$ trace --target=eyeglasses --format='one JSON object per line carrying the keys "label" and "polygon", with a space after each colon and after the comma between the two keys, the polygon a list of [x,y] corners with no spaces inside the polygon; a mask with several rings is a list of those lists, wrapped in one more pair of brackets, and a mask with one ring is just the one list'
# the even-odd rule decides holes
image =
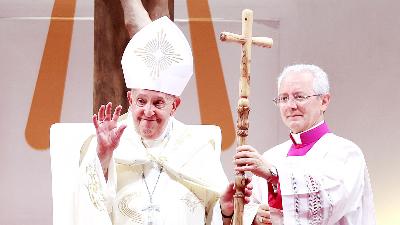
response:
{"label": "eyeglasses", "polygon": [[[292,99],[295,103],[300,104],[307,102],[307,101],[310,97],[321,96],[322,94],[307,95],[307,96],[299,94],[295,94]],[[285,104],[287,104],[290,100],[291,98],[288,96],[283,96],[279,97],[279,96],[274,99],[273,100],[274,103],[279,106]]]}
{"label": "eyeglasses", "polygon": [[[151,105],[158,109],[162,109],[166,107],[168,105],[172,103],[172,102],[167,100],[161,99],[157,99],[153,101],[152,100]],[[137,98],[135,101],[136,106],[141,107],[145,107],[147,104],[148,102],[149,101],[143,98]]]}

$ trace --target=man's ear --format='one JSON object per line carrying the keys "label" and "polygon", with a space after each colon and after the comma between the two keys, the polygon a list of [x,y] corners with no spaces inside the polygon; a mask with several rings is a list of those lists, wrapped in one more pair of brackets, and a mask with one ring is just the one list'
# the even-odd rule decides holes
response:
{"label": "man's ear", "polygon": [[130,106],[131,106],[133,101],[132,96],[132,91],[127,91],[127,98]]}
{"label": "man's ear", "polygon": [[175,97],[173,104],[173,107],[171,112],[171,116],[173,115],[179,106],[181,102],[181,99],[179,97]]}
{"label": "man's ear", "polygon": [[321,111],[324,112],[326,111],[330,102],[330,97],[331,97],[329,93],[327,95],[326,93],[323,97],[322,95],[322,102]]}

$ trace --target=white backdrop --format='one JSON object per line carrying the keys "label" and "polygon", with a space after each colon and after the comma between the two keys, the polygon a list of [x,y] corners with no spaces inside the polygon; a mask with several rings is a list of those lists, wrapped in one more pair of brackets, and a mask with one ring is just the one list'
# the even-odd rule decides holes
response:
{"label": "white backdrop", "polygon": [[[250,129],[249,142],[262,151],[288,138],[287,131],[282,125],[277,110],[270,100],[275,96],[275,77],[285,65],[296,63],[313,63],[321,66],[330,74],[333,96],[327,115],[327,122],[334,132],[356,142],[363,150],[370,170],[379,224],[400,224],[397,187],[400,183],[397,173],[400,168],[398,162],[400,154],[396,138],[400,136],[398,117],[400,113],[399,69],[400,59],[400,16],[397,11],[400,5],[396,0],[370,1],[353,0],[340,2],[331,0],[323,1],[314,0],[282,1],[231,0],[209,1],[216,37],[223,30],[240,33],[240,15],[243,8],[254,9],[254,35],[266,35],[274,38],[274,49],[253,48]],[[0,175],[1,179],[0,194],[0,225],[26,224],[39,225],[50,225],[52,220],[51,180],[49,151],[36,151],[25,141],[25,129],[48,30],[51,13],[54,2],[50,0],[40,0],[33,3],[22,0],[0,0],[0,40],[1,64],[0,89],[3,97],[0,124],[1,152]],[[93,43],[93,2],[78,0],[76,8],[66,83],[62,108],[61,122],[90,122],[92,105]],[[236,103],[237,99],[240,49],[238,45],[217,42],[234,120],[236,122]],[[200,123],[196,83],[193,77],[182,98],[183,102],[176,117],[187,123]],[[175,18],[178,24],[190,38],[188,30],[186,0],[175,0]],[[232,164],[233,146],[221,155],[226,173],[232,178]]]}

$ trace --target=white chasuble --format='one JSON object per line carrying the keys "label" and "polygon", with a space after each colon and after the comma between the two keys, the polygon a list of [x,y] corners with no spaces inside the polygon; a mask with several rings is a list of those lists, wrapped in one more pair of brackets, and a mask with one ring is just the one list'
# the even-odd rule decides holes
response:
{"label": "white chasuble", "polygon": [[79,191],[76,199],[77,205],[76,212],[78,224],[87,225],[88,217],[96,216],[98,221],[104,221],[95,224],[132,225],[140,224],[163,225],[187,225],[222,224],[219,208],[218,198],[225,189],[228,183],[220,161],[221,134],[219,127],[206,125],[185,125],[171,117],[169,132],[159,146],[147,149],[131,125],[132,120],[130,116],[122,122],[128,124],[118,147],[114,152],[109,168],[107,183],[104,178],[96,150],[96,137],[87,141],[86,146],[82,148],[82,161],[80,167],[81,175],[79,185]]}
{"label": "white chasuble", "polygon": [[[262,156],[277,168],[281,190],[283,210],[271,208],[273,224],[298,225],[306,225],[310,224],[321,225],[376,225],[372,193],[369,176],[363,154],[359,147],[350,141],[328,132],[318,140],[305,156],[287,156],[292,142],[288,141],[277,146],[265,152]],[[254,177],[253,202],[268,204],[268,192],[267,181],[258,177]]]}

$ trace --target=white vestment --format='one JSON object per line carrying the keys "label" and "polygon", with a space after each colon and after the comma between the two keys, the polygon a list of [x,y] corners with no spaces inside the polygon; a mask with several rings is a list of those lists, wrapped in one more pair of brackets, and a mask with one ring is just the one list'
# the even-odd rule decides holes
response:
{"label": "white vestment", "polygon": [[[222,224],[222,220],[219,207],[218,198],[227,186],[228,182],[220,161],[221,134],[219,127],[208,125],[185,125],[171,117],[169,133],[160,147],[146,149],[132,125],[133,121],[129,113],[129,117],[120,122],[128,125],[122,136],[118,147],[114,152],[108,171],[108,181],[105,180],[96,149],[97,143],[95,135],[90,136],[81,147],[80,174],[74,201],[74,224],[85,225],[95,224],[100,225],[133,225],[138,224],[189,225]],[[152,198],[153,214],[148,214],[151,208],[150,197]]]}
{"label": "white vestment", "polygon": [[[274,165],[278,171],[282,200],[283,211],[271,208],[273,224],[298,225],[314,224],[323,225],[372,225],[376,224],[372,192],[367,167],[361,149],[352,142],[328,132],[317,141],[305,156],[287,156],[292,143],[290,140],[279,145],[265,152],[262,156]],[[266,180],[255,176],[253,182],[254,186],[253,195],[253,201],[257,203],[268,204],[268,189]]]}

